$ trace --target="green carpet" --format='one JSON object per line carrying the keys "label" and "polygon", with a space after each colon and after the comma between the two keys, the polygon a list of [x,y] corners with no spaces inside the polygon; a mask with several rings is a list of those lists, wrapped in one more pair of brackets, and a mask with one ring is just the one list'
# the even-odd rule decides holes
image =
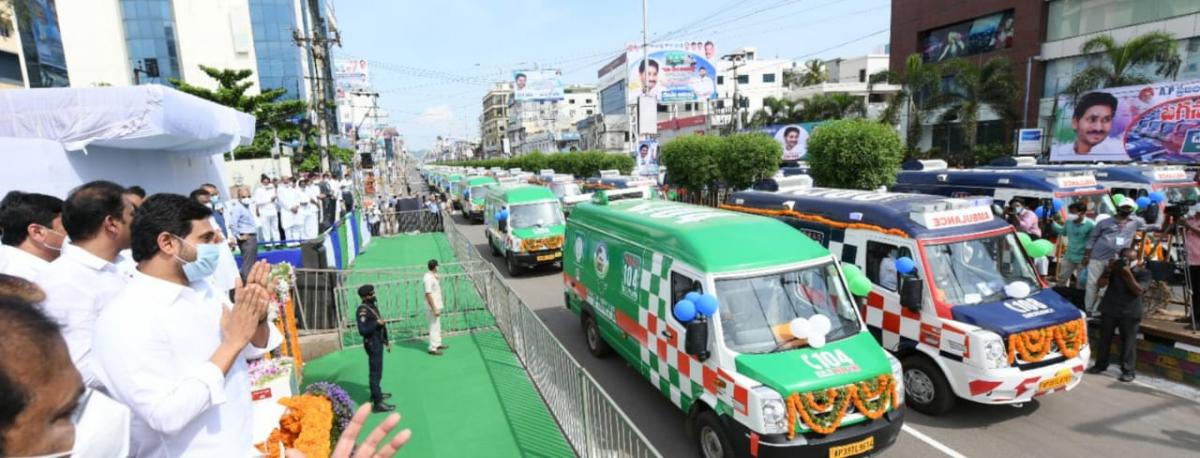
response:
{"label": "green carpet", "polygon": [[[413,430],[413,436],[398,456],[422,457],[561,457],[574,455],[519,362],[498,332],[489,331],[447,338],[444,343],[450,347],[443,356],[435,357],[425,354],[425,342],[409,342],[398,344],[385,357],[382,388],[394,395],[390,401],[402,415],[400,427]],[[305,368],[305,382],[329,381],[339,384],[359,403],[369,399],[367,358],[363,349],[351,348],[309,362]],[[387,415],[372,414],[360,439]]]}
{"label": "green carpet", "polygon": [[[454,265],[455,257],[448,241],[442,232],[372,239],[368,250],[356,259],[346,279],[345,291],[347,323],[354,323],[356,309],[359,303],[356,292],[358,286],[369,283],[375,285],[381,314],[389,324],[389,336],[394,343],[424,336],[427,330],[426,314],[428,310],[424,297],[423,278],[428,260],[435,259],[446,265],[439,268],[443,297],[442,331],[447,333],[460,332],[494,325],[494,319],[486,310],[482,299],[469,279],[463,275],[461,267]],[[362,342],[354,329],[343,333],[343,345],[357,345]],[[392,269],[387,271],[380,271],[375,269]]]}

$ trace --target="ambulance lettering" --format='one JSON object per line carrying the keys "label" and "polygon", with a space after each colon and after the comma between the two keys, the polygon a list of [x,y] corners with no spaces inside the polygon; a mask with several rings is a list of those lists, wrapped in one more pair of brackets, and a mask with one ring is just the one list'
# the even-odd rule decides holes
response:
{"label": "ambulance lettering", "polygon": [[1096,186],[1097,182],[1094,176],[1090,175],[1083,175],[1081,176],[1074,176],[1058,177],[1056,180],[1059,187],[1067,188],[1091,186]]}
{"label": "ambulance lettering", "polygon": [[644,203],[631,207],[628,211],[632,213],[643,214],[656,219],[676,218],[675,223],[680,224],[686,224],[700,222],[710,219],[724,217],[729,217],[737,215],[732,213],[715,211],[701,208],[684,207],[673,204],[667,204]]}
{"label": "ambulance lettering", "polygon": [[1004,306],[1009,309],[1021,314],[1023,318],[1031,318],[1052,313],[1054,311],[1048,306],[1035,299],[1027,298],[1018,300],[1005,302]]}
{"label": "ambulance lettering", "polygon": [[831,351],[821,351],[802,354],[801,358],[804,363],[814,370],[816,375],[822,378],[851,373],[860,371],[860,367],[846,354],[841,349]]}
{"label": "ambulance lettering", "polygon": [[926,227],[930,229],[937,229],[968,225],[991,221],[994,217],[991,209],[985,206],[977,206],[960,209],[928,212],[920,214],[921,222]]}

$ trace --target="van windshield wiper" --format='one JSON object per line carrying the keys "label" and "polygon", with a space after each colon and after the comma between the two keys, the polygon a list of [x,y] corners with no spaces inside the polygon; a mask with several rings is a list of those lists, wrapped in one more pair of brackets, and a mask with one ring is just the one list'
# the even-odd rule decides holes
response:
{"label": "van windshield wiper", "polygon": [[766,352],[767,354],[779,352],[796,340],[798,340],[794,338],[783,341],[775,347],[775,348],[768,352]]}

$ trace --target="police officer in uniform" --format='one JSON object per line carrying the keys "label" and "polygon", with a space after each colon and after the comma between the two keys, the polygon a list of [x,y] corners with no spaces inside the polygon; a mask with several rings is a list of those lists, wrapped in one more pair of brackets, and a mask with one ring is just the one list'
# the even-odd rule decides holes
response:
{"label": "police officer in uniform", "polygon": [[357,320],[359,333],[362,337],[369,362],[369,384],[371,396],[372,408],[373,412],[387,412],[394,411],[395,406],[383,402],[391,397],[391,393],[382,393],[380,385],[383,366],[383,351],[385,346],[390,353],[391,345],[388,339],[387,329],[381,317],[376,301],[374,285],[367,284],[360,287],[357,291],[362,303],[357,310]]}

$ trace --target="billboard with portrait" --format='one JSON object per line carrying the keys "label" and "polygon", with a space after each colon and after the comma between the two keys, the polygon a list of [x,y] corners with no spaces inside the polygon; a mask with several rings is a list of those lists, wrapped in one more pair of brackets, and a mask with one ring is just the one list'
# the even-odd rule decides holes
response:
{"label": "billboard with portrait", "polygon": [[637,150],[634,155],[637,170],[643,175],[656,175],[658,171],[658,142],[655,140],[643,140],[639,141]]}
{"label": "billboard with portrait", "polygon": [[807,153],[807,142],[814,129],[824,122],[813,122],[773,125],[764,126],[756,131],[771,135],[783,148],[782,161],[804,161]]}
{"label": "billboard with portrait", "polygon": [[713,63],[717,58],[715,45],[710,41],[702,42],[663,43],[652,44],[647,47],[644,60],[641,46],[632,46],[627,48],[627,102],[633,104],[643,94],[652,96],[661,104],[698,102],[717,99],[716,69]]}
{"label": "billboard with portrait", "polygon": [[563,100],[564,96],[564,88],[561,78],[561,71],[556,69],[547,70],[518,70],[513,72],[512,78],[514,94],[514,99],[519,101]]}
{"label": "billboard with portrait", "polygon": [[1176,161],[1197,162],[1200,158],[1200,79],[1101,89],[1081,95],[1077,101],[1065,96],[1057,101],[1056,119],[1051,132],[1051,161],[1062,162]]}
{"label": "billboard with portrait", "polygon": [[919,36],[919,45],[923,58],[927,62],[940,62],[948,59],[1010,48],[1013,42],[1014,32],[1014,24],[1013,9],[923,32]]}

